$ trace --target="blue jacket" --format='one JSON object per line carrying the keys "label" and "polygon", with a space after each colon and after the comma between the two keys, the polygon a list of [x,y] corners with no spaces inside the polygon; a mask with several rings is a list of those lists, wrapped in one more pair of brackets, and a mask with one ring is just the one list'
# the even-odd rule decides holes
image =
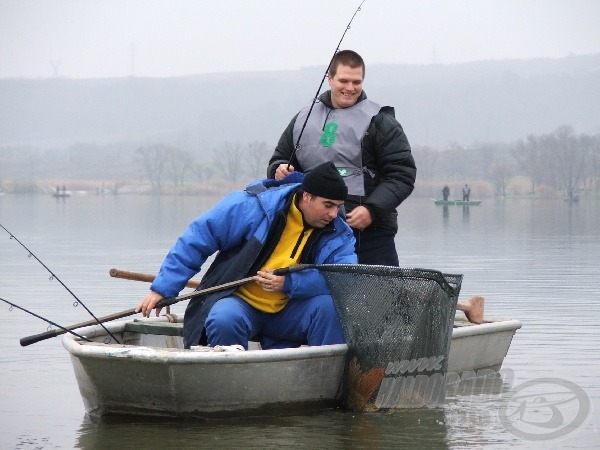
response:
{"label": "blue jacket", "polygon": [[[214,207],[193,221],[179,238],[166,257],[155,280],[151,286],[152,290],[166,297],[175,296],[182,290],[189,279],[199,272],[206,259],[218,251],[216,258],[207,271],[198,289],[204,289],[251,276],[262,266],[277,244],[283,230],[288,210],[294,194],[300,187],[300,183],[288,183],[289,180],[261,180],[250,185],[243,191],[237,191],[229,194]],[[352,230],[339,215],[327,227],[314,230],[304,248],[300,260],[301,264],[356,264],[355,241]],[[236,288],[232,288],[191,299],[186,309],[184,320],[184,344],[186,348],[200,342],[207,314],[217,300],[231,294]],[[284,290],[291,302],[330,293],[326,281],[317,269],[306,269],[286,275]]]}

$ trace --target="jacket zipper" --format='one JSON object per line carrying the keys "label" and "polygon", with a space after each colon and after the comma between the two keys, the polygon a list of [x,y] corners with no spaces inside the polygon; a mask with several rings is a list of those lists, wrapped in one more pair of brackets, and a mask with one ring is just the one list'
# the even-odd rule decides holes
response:
{"label": "jacket zipper", "polygon": [[306,233],[311,227],[307,225],[305,225],[301,233],[300,234],[291,254],[290,257],[292,259],[294,258],[297,252],[303,238]]}

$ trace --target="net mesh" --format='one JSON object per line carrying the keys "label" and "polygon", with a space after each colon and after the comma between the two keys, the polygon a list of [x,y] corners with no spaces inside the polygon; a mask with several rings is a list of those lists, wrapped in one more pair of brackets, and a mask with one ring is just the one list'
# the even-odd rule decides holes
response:
{"label": "net mesh", "polygon": [[358,265],[319,265],[319,269],[328,282],[349,348],[343,385],[340,395],[342,403],[349,409],[362,411],[439,405],[445,401],[445,374],[447,370],[451,336],[462,275],[452,275],[425,269],[408,269],[384,266]]}

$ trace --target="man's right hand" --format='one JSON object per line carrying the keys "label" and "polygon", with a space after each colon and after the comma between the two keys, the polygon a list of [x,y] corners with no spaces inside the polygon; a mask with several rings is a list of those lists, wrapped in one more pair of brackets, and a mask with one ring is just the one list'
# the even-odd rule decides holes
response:
{"label": "man's right hand", "polygon": [[275,174],[275,180],[281,180],[290,174],[295,171],[294,167],[286,163],[282,164],[280,164],[277,168]]}
{"label": "man's right hand", "polygon": [[[139,303],[135,310],[137,312],[141,312],[145,317],[149,317],[151,312],[154,308],[158,302],[164,298],[162,295],[157,293],[151,290]],[[156,316],[158,317],[162,308],[158,308],[156,311]]]}

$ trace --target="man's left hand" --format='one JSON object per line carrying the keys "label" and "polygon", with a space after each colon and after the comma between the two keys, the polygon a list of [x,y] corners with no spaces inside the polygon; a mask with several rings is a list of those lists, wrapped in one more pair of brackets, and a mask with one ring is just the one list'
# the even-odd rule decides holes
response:
{"label": "man's left hand", "polygon": [[268,269],[264,271],[258,271],[257,274],[253,278],[256,282],[260,284],[262,288],[266,291],[278,292],[282,292],[285,279],[285,277],[283,276],[274,275],[272,269]]}
{"label": "man's left hand", "polygon": [[359,230],[363,230],[372,224],[372,220],[371,215],[369,211],[366,207],[362,206],[357,206],[351,211],[346,214],[346,220],[349,226]]}

